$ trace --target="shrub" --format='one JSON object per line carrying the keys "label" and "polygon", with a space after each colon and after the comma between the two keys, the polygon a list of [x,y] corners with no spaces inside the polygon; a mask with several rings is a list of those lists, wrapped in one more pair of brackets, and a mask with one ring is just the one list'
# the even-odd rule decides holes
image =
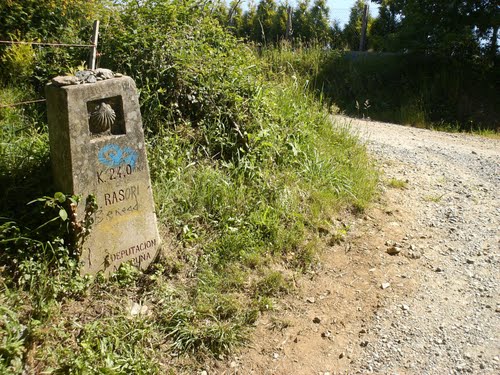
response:
{"label": "shrub", "polygon": [[15,44],[8,47],[1,58],[0,65],[3,69],[3,79],[10,82],[15,85],[23,86],[27,85],[30,81],[34,72],[35,56],[34,50],[30,44]]}

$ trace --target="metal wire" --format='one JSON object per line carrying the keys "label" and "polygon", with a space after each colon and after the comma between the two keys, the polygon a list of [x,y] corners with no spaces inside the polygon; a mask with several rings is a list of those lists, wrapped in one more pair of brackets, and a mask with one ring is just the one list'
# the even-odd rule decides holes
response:
{"label": "metal wire", "polygon": [[44,102],[47,100],[45,99],[37,99],[39,100],[34,100],[21,102],[9,104],[4,104],[0,105],[0,108],[12,107],[20,105],[36,103],[40,102]]}
{"label": "metal wire", "polygon": [[57,46],[66,47],[93,47],[96,45],[92,44],[87,45],[85,44],[75,44],[55,43],[34,42],[18,41],[1,41],[0,39],[0,44],[29,44],[33,45],[50,46],[54,46],[59,47]]}

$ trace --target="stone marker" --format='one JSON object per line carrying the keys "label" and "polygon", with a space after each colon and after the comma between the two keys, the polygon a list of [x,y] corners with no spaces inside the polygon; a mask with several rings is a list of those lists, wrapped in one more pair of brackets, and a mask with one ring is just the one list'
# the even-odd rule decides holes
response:
{"label": "stone marker", "polygon": [[[121,263],[129,261],[142,269],[146,268],[157,255],[160,243],[157,227],[138,98],[134,81],[129,77],[108,74],[108,78],[98,81],[92,80],[76,84],[72,82],[66,85],[54,80],[46,86],[51,160],[56,187],[60,191],[80,196],[81,200],[76,210],[76,220],[83,224],[84,219],[91,223],[90,232],[79,237],[81,252],[81,274],[94,274],[102,270],[106,275],[117,270]],[[93,198],[97,204],[97,209],[90,213],[84,208]]]}

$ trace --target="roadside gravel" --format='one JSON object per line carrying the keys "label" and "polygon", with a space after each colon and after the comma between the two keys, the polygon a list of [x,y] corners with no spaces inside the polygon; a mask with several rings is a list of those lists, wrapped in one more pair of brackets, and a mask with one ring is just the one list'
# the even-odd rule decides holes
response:
{"label": "roadside gravel", "polygon": [[399,277],[417,279],[416,293],[393,292],[374,313],[369,331],[364,337],[364,347],[352,365],[351,371],[366,373],[451,374],[467,373],[482,374],[500,374],[500,280],[499,276],[500,252],[500,141],[462,134],[449,134],[382,123],[344,119],[367,143],[369,149],[379,162],[389,186],[391,179],[406,185],[399,198],[400,206],[412,213],[415,220],[405,224],[403,238],[388,238],[388,246],[393,248],[392,240],[402,252],[393,256],[410,258],[417,263],[415,267],[405,269]]}

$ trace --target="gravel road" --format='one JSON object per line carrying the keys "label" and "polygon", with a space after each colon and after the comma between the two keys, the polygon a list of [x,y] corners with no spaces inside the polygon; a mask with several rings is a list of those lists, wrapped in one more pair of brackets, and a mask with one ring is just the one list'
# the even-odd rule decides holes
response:
{"label": "gravel road", "polygon": [[[325,236],[327,241],[317,266],[305,275],[297,275],[295,292],[277,301],[276,309],[258,318],[249,345],[234,355],[199,373],[272,375],[397,374],[500,374],[500,276],[500,141],[461,134],[449,134],[388,124],[336,117],[336,126],[348,126],[362,138],[381,170],[381,194],[361,216],[341,212],[333,221],[333,227]],[[337,241],[338,228],[349,228],[344,240]]]}
{"label": "gravel road", "polygon": [[394,292],[374,314],[363,350],[350,368],[350,372],[392,374],[457,374],[461,373],[500,374],[500,282],[499,278],[500,250],[500,141],[462,134],[451,134],[374,122],[347,120],[367,144],[370,151],[379,162],[386,181],[405,181],[406,185],[399,198],[400,206],[412,213],[414,219],[405,225],[403,237],[396,239],[395,247],[402,252],[396,256],[411,259],[413,266],[402,270],[401,278],[417,279],[417,289],[412,293]]}

